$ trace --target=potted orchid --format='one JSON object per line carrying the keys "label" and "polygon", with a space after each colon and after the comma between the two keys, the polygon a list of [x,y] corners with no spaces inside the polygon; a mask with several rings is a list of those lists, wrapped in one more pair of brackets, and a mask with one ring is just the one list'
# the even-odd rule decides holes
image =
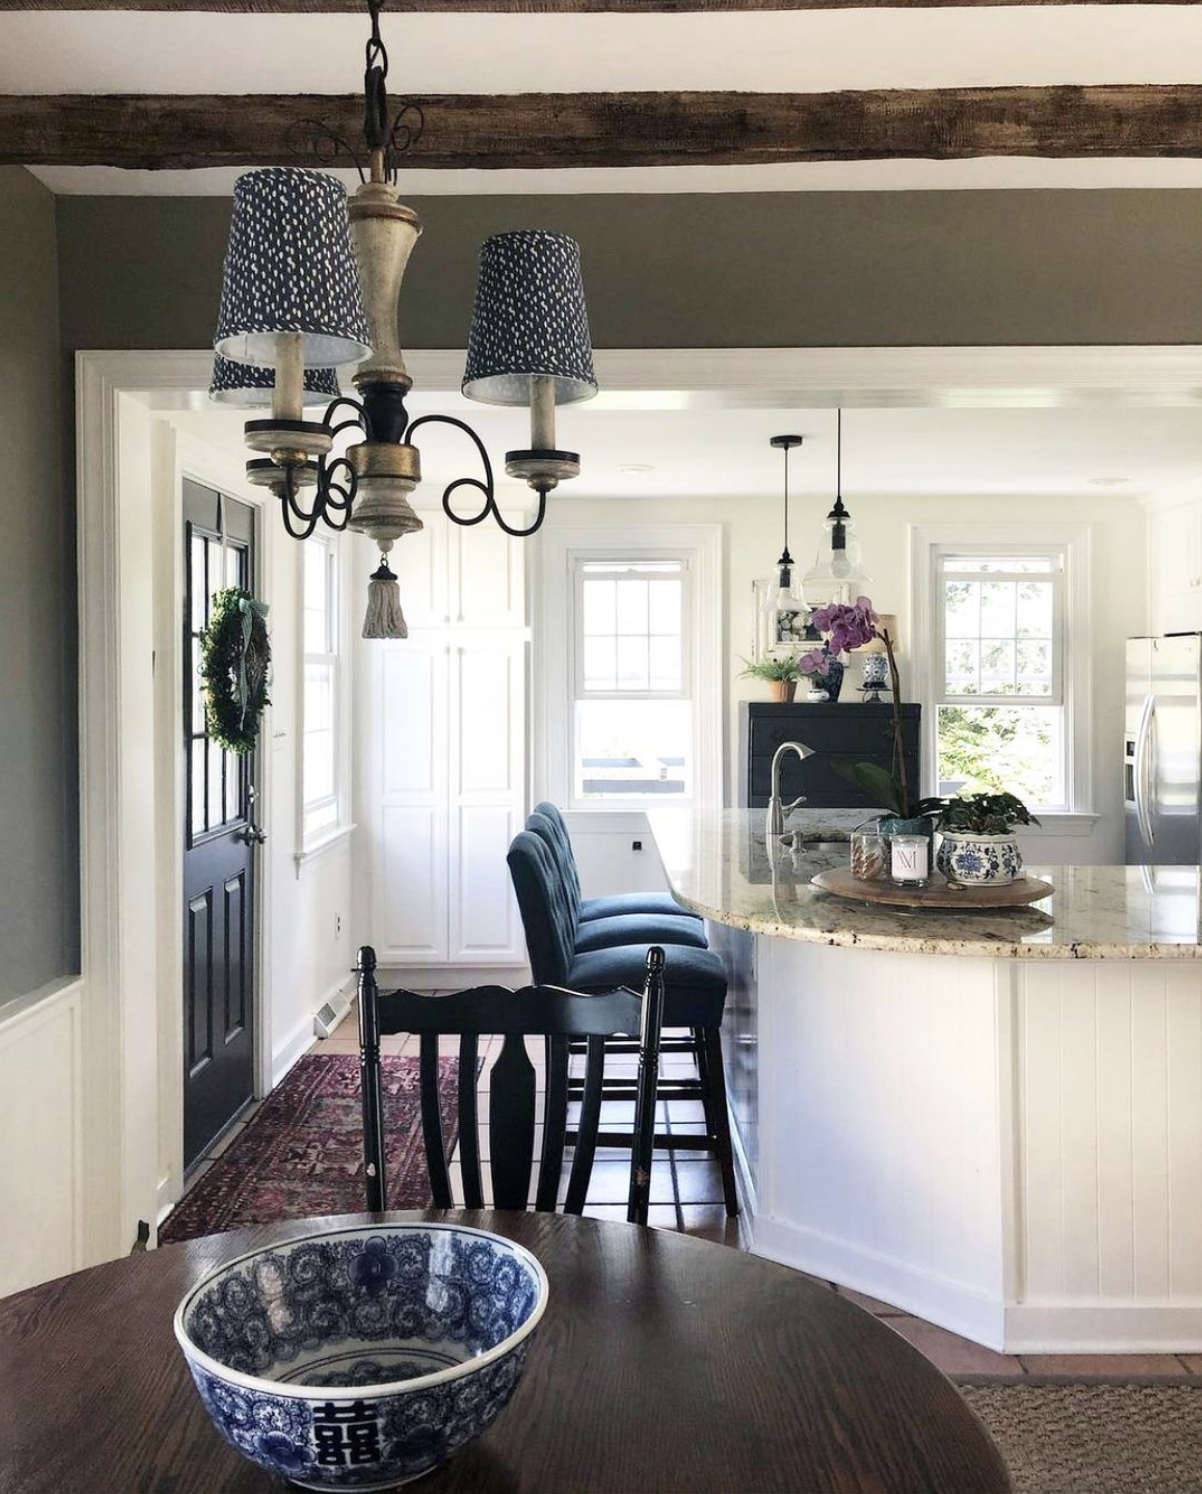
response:
{"label": "potted orchid", "polygon": [[863,647],[876,639],[883,643],[888,664],[892,702],[893,767],[889,771],[875,763],[835,764],[831,766],[869,798],[890,812],[880,823],[884,834],[931,834],[932,818],[943,809],[943,799],[921,799],[907,777],[900,706],[900,680],[892,636],[881,624],[868,596],[859,596],[854,604],[832,603],[813,612],[810,623],[827,637],[822,649],[836,659],[842,652]]}

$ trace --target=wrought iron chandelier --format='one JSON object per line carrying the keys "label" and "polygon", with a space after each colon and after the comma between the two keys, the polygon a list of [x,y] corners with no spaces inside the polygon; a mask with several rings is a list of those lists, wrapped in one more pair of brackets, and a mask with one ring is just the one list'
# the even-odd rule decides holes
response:
{"label": "wrought iron chandelier", "polygon": [[[580,456],[555,445],[555,407],[597,393],[578,245],[560,232],[525,230],[491,236],[483,245],[462,392],[483,403],[530,407],[530,446],[506,453],[506,474],[524,480],[537,496],[536,512],[526,528],[509,525],[498,508],[492,464],[482,440],[467,423],[451,415],[429,414],[410,420],[404,402],[412,384],[398,339],[397,306],[403,275],[422,226],[415,212],[398,201],[397,160],[420,136],[424,122],[418,107],[405,103],[391,116],[387,95],[388,56],[380,33],[381,0],[366,0],[372,31],[366,45],[364,107],[365,159],[317,122],[310,127],[323,156],[348,155],[357,162],[361,185],[350,200],[341,182],[323,171],[287,166],[248,171],[237,180],[216,335],[212,397],[231,404],[271,404],[271,416],[246,422],[247,480],[273,490],[288,534],[303,541],[320,525],[366,533],[381,549],[381,566],[372,576],[364,637],[407,636],[388,553],[397,539],[424,526],[408,500],[422,477],[416,431],[432,423],[456,428],[471,439],[482,475],[457,477],[442,492],[442,511],[456,524],[471,526],[490,518],[515,538],[532,535],[545,519],[548,493],[580,472]],[[335,368],[355,363],[355,398],[339,394]],[[320,421],[304,418],[304,405],[332,395]],[[335,455],[334,442],[346,431],[363,437]],[[478,502],[462,512],[455,504],[461,489],[476,495]]]}

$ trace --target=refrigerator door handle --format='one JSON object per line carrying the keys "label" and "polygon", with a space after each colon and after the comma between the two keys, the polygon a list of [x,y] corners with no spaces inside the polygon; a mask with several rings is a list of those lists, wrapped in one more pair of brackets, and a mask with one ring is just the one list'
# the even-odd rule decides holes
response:
{"label": "refrigerator door handle", "polygon": [[1149,849],[1153,847],[1154,837],[1149,808],[1150,775],[1149,771],[1150,761],[1149,745],[1154,704],[1154,697],[1149,693],[1145,698],[1141,713],[1135,748],[1134,781],[1136,813],[1142,839]]}

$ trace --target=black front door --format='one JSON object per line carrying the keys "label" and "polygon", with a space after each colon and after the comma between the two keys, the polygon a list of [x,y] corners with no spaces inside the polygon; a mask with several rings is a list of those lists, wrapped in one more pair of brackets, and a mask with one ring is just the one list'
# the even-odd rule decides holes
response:
{"label": "black front door", "polygon": [[254,759],[225,751],[208,737],[199,671],[201,629],[208,623],[213,595],[228,586],[255,588],[254,510],[191,480],[183,481],[186,594],[184,621],[184,732],[186,759],[184,886],[184,1166],[192,1164],[250,1100],[254,1090],[255,976],[254,861]]}

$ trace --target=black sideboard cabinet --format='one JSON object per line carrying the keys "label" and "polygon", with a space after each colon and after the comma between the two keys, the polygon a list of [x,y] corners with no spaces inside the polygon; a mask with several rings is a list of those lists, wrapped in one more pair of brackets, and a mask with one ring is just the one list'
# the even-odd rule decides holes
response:
{"label": "black sideboard cabinet", "polygon": [[[787,801],[805,794],[807,807],[880,808],[832,768],[834,762],[874,762],[889,771],[893,752],[892,709],[886,704],[846,703],[781,703],[742,701],[740,709],[740,804],[753,808],[766,807],[770,794],[770,771],[773,754],[783,741],[800,741],[816,753],[802,763],[794,753],[787,754],[782,763],[782,797]],[[904,755],[908,781],[921,792],[919,769],[920,704],[901,704]]]}

